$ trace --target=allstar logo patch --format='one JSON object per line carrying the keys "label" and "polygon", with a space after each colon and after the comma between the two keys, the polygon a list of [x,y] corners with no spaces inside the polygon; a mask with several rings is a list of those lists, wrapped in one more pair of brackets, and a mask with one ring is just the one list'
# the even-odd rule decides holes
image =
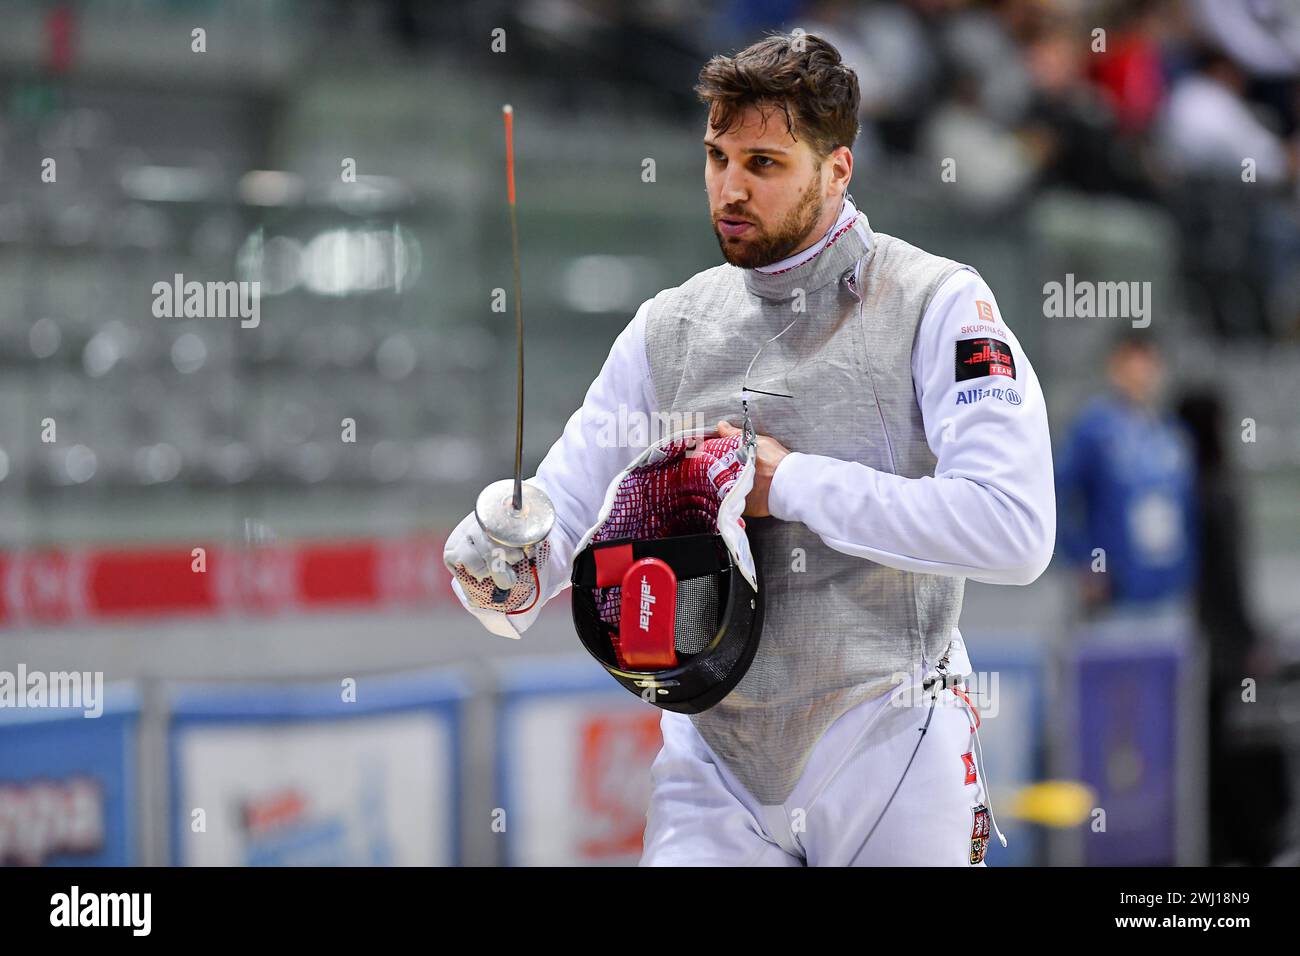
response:
{"label": "allstar logo patch", "polygon": [[955,368],[956,381],[992,376],[1000,376],[1016,379],[1016,372],[1014,359],[1010,346],[1000,339],[989,337],[971,338],[956,341]]}

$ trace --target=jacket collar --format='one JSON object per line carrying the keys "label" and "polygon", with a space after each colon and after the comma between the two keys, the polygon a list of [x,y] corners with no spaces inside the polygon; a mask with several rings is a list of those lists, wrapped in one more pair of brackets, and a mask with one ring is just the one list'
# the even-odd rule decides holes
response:
{"label": "jacket collar", "polygon": [[802,289],[806,295],[814,293],[829,283],[844,278],[846,273],[854,274],[858,261],[869,252],[874,235],[864,214],[859,210],[855,221],[842,227],[825,248],[809,260],[791,269],[775,273],[765,273],[752,269],[743,269],[743,278],[748,291],[761,298],[774,301],[783,301],[793,297],[795,289]]}

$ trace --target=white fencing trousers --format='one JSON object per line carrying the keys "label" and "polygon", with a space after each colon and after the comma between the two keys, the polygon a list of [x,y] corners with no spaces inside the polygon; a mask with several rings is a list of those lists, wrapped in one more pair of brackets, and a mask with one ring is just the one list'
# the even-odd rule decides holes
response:
{"label": "white fencing trousers", "polygon": [[[642,866],[886,866],[971,865],[976,806],[987,805],[982,766],[975,769],[975,742],[969,713],[951,689],[940,691],[929,728],[902,785],[864,850],[858,852],[908,765],[930,707],[930,694],[895,690],[853,708],[836,720],[819,740],[787,802],[777,806],[762,806],[738,781],[697,732],[687,716],[665,711],[662,718],[663,747],[652,767],[653,788],[644,839]],[[873,716],[875,720],[861,741],[855,742]]]}

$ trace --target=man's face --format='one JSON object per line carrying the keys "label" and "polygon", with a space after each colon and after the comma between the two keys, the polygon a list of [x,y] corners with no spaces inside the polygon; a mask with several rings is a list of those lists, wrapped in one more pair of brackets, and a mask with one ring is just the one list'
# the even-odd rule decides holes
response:
{"label": "man's face", "polygon": [[[772,264],[807,247],[833,225],[839,207],[837,191],[833,210],[826,199],[831,177],[807,142],[796,141],[786,126],[784,115],[777,107],[750,107],[742,112],[739,125],[723,135],[707,125],[704,140],[706,155],[705,179],[714,231],[725,259],[732,265],[752,269]],[[847,148],[836,152],[848,155]]]}
{"label": "man's face", "polygon": [[1157,398],[1162,381],[1162,364],[1159,354],[1153,349],[1130,347],[1119,349],[1111,356],[1109,366],[1110,376],[1115,387],[1132,403],[1144,406],[1153,404]]}

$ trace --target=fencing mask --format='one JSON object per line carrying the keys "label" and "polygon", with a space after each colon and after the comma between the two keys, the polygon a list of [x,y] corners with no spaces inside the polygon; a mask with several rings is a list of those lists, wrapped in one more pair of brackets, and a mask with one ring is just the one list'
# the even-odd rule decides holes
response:
{"label": "fencing mask", "polygon": [[609,486],[598,520],[577,545],[572,574],[572,607],[576,630],[587,649],[627,690],[664,709],[682,713],[699,713],[719,703],[744,676],[757,650],[763,618],[760,579],[741,516],[754,479],[755,449],[739,435],[722,439],[710,428],[663,438],[637,457]]}

